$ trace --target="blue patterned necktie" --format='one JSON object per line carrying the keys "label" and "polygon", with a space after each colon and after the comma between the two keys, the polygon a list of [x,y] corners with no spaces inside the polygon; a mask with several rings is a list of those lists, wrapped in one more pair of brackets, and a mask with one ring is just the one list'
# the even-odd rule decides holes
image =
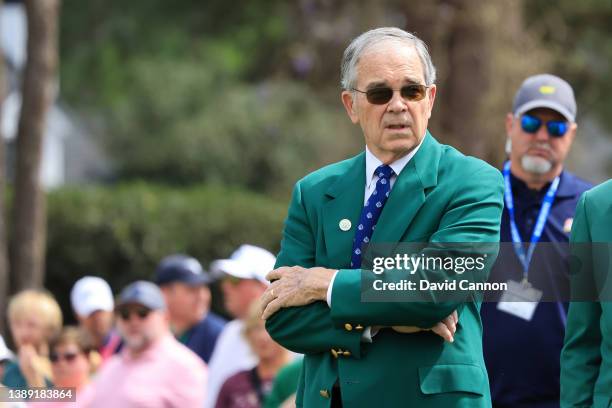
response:
{"label": "blue patterned necktie", "polygon": [[362,257],[362,246],[369,243],[377,222],[388,198],[391,188],[390,183],[390,179],[394,172],[390,166],[386,165],[381,165],[375,170],[375,174],[379,177],[374,190],[366,202],[363,208],[355,235],[353,246],[353,250],[351,258],[351,268],[357,268],[361,267]]}

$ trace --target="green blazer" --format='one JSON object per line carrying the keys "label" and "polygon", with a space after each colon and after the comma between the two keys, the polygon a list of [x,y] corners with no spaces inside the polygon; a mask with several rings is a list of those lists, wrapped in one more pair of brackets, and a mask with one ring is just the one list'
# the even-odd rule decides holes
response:
{"label": "green blazer", "polygon": [[612,214],[612,179],[583,194],[577,206],[571,233],[571,243],[595,243],[593,248],[576,245],[572,252],[577,252],[581,263],[580,273],[573,273],[571,278],[572,296],[581,296],[575,292],[590,285],[600,293],[602,302],[575,301],[570,303],[564,346],[561,356],[561,407],[612,407],[612,301]]}
{"label": "green blazer", "polygon": [[[339,269],[333,284],[331,308],[324,302],[316,302],[305,306],[282,309],[267,320],[266,327],[273,338],[288,349],[305,355],[296,397],[297,407],[329,407],[332,387],[339,382],[344,407],[487,407],[491,406],[488,381],[482,351],[482,329],[478,301],[435,303],[397,302],[361,303],[361,271],[349,269],[355,229],[363,206],[365,183],[365,152],[355,157],[323,168],[308,175],[296,184],[286,220],[276,266],[320,266]],[[428,132],[422,145],[397,178],[371,239],[372,243],[423,242],[498,242],[502,209],[503,181],[499,171],[480,160],[463,155],[453,148],[438,143]],[[380,330],[369,343],[362,341],[363,327],[375,325],[406,325],[428,328],[448,316],[454,309],[459,311],[459,323],[454,343],[447,343],[431,332],[400,334],[389,329]],[[346,232],[339,228],[339,221],[349,218],[353,227]]]}

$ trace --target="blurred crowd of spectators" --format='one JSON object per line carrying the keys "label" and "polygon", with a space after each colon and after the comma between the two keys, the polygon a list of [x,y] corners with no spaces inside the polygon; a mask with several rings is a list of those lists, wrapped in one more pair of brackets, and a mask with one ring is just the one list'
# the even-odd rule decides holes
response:
{"label": "blurred crowd of spectators", "polygon": [[[265,249],[250,245],[242,245],[227,259],[216,260],[206,272],[198,260],[190,256],[175,254],[162,259],[149,281],[136,281],[121,289],[116,296],[106,281],[99,277],[85,276],[75,283],[70,294],[71,304],[78,326],[64,326],[62,312],[54,296],[47,291],[30,289],[18,293],[9,300],[8,316],[13,352],[0,335],[0,382],[4,390],[46,389],[70,389],[74,391],[73,401],[48,400],[43,402],[11,399],[4,395],[2,400],[10,406],[59,407],[67,406],[84,407],[170,407],[243,408],[294,406],[294,396],[302,360],[273,341],[265,329],[258,300],[268,285],[265,275],[274,267],[275,257]],[[210,310],[211,296],[210,284],[219,281],[225,309],[234,319],[228,322]]]}

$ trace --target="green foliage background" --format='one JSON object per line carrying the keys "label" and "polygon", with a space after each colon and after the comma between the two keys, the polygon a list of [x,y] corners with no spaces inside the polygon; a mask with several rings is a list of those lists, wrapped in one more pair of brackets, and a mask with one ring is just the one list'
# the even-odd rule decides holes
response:
{"label": "green foliage background", "polygon": [[200,186],[181,188],[154,186],[142,182],[105,187],[67,188],[55,191],[48,196],[48,246],[46,287],[56,294],[68,318],[72,316],[69,306],[68,295],[74,282],[83,275],[101,276],[106,279],[116,293],[128,283],[137,279],[152,279],[157,262],[166,255],[177,252],[190,254],[200,260],[205,268],[211,260],[227,257],[241,243],[249,243],[278,251],[279,235],[286,212],[285,200],[276,200],[259,194],[228,188]]}
{"label": "green foliage background", "polygon": [[[570,78],[579,101],[579,112],[595,113],[608,129],[612,129],[612,117],[609,113],[612,108],[609,96],[612,92],[612,82],[609,77],[612,70],[612,2],[608,0],[588,0],[580,1],[562,0],[554,2],[554,8],[551,2],[544,0],[525,1],[525,24],[527,28],[536,31],[540,39],[555,57],[554,69],[561,75]],[[612,171],[612,162],[609,167]]]}
{"label": "green foliage background", "polygon": [[[612,58],[612,5],[606,0],[553,2],[545,0],[496,2],[475,0],[416,2],[394,1],[340,1],[306,0],[292,3],[279,0],[220,1],[172,0],[63,0],[61,23],[61,97],[84,121],[103,147],[113,168],[112,177],[96,187],[71,187],[52,192],[49,197],[47,284],[59,297],[66,297],[73,282],[84,273],[106,277],[116,290],[129,281],[150,276],[157,261],[170,252],[183,251],[198,257],[204,264],[218,257],[226,257],[239,243],[250,242],[277,251],[290,188],[295,181],[312,170],[360,151],[364,147],[360,129],[351,125],[339,101],[339,65],[342,50],[354,35],[378,25],[400,25],[427,40],[439,69],[440,87],[432,120],[433,132],[443,140],[498,164],[503,157],[503,120],[517,85],[526,76],[546,69],[565,76],[576,88],[581,112],[593,113],[612,129],[609,71]],[[456,109],[475,106],[456,116]]]}

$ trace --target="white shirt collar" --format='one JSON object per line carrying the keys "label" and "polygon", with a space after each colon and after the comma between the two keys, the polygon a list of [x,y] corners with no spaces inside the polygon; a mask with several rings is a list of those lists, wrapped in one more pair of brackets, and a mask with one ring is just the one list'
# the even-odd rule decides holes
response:
{"label": "white shirt collar", "polygon": [[[366,157],[366,187],[369,187],[374,179],[375,174],[375,170],[383,163],[369,150],[367,146],[365,147]],[[396,176],[400,176],[399,175],[403,169],[417,152],[422,144],[424,139],[424,137],[419,144],[410,152],[406,155],[388,165],[393,169]]]}

